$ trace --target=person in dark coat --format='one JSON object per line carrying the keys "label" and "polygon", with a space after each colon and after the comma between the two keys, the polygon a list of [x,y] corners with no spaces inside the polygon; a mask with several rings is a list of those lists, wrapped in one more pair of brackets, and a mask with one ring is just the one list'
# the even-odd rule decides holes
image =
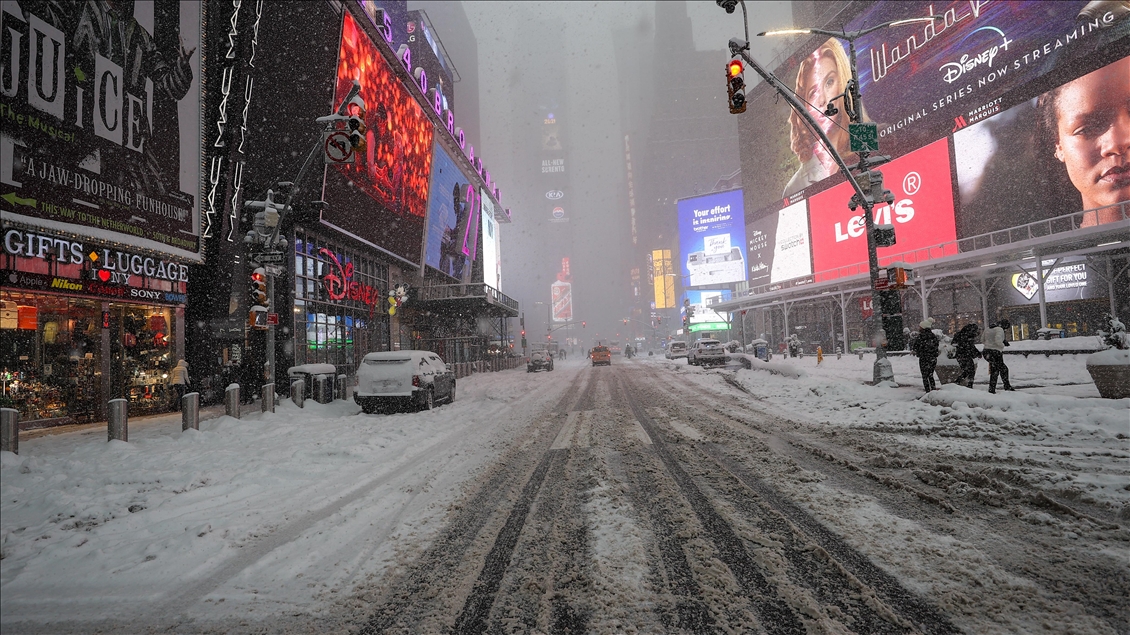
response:
{"label": "person in dark coat", "polygon": [[918,357],[921,375],[925,392],[936,390],[936,384],[934,376],[939,354],[939,339],[932,329],[934,322],[933,318],[926,317],[920,324],[920,330],[914,339],[913,350]]}
{"label": "person in dark coat", "polygon": [[966,324],[953,338],[952,342],[955,348],[955,358],[961,370],[961,374],[956,383],[967,387],[972,388],[976,371],[976,359],[982,357],[981,353],[975,346],[980,329],[977,324]]}

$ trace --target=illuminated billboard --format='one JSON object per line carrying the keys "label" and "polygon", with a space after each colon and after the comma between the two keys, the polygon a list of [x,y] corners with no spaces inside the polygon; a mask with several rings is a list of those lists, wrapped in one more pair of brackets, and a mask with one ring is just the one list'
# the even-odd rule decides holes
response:
{"label": "illuminated billboard", "polygon": [[812,275],[811,245],[807,207],[807,201],[801,200],[774,213],[770,213],[747,226],[746,231],[749,258],[748,279],[750,286],[755,286],[782,282],[806,277]]}
{"label": "illuminated billboard", "polygon": [[468,221],[459,217],[459,212],[467,213],[467,206],[460,205],[457,211],[455,207],[456,193],[466,189],[469,181],[442,146],[436,142],[434,150],[432,166],[432,180],[429,191],[428,224],[425,258],[426,265],[461,281],[467,259],[460,242],[461,231]]}
{"label": "illuminated billboard", "polygon": [[652,280],[654,295],[654,308],[659,309],[673,308],[677,300],[675,296],[675,272],[672,260],[671,250],[664,249],[662,250],[653,250],[650,255]]}
{"label": "illuminated billboard", "polygon": [[481,209],[483,250],[482,259],[484,278],[484,283],[500,291],[501,288],[500,226],[495,216],[496,209],[484,190],[481,196]]}
{"label": "illuminated billboard", "polygon": [[729,328],[727,316],[719,313],[709,307],[713,304],[731,299],[731,292],[727,290],[686,290],[686,298],[694,310],[694,314],[690,319],[690,325],[689,330],[692,332],[708,330],[723,330]]}
{"label": "illuminated billboard", "polygon": [[207,135],[202,129],[201,34],[203,4],[159,0],[116,7],[109,3],[65,3],[3,2],[0,42],[0,117],[5,122],[0,137],[0,206],[6,219],[122,243],[188,259],[199,260],[203,144]]}
{"label": "illuminated billboard", "polygon": [[[877,122],[881,152],[897,156],[926,145],[1011,106],[1127,55],[1130,19],[1112,3],[1090,3],[1085,0],[1020,2],[875,2],[843,27],[849,31],[896,20],[940,14],[944,20],[880,29],[856,40],[858,70],[864,105],[863,120]],[[750,100],[766,105],[744,123],[755,133],[742,141],[758,159],[758,170],[743,170],[743,182],[754,210],[812,188],[819,190],[823,181],[839,171],[806,122],[783,103],[772,105],[772,90],[764,85]],[[843,43],[835,38],[814,40],[810,48],[800,50],[775,72],[812,106],[810,111],[850,165],[856,160],[850,151],[847,132],[848,118],[844,108],[828,118],[823,113],[830,100],[843,92],[851,69]]]}
{"label": "illuminated billboard", "polygon": [[358,26],[349,12],[344,15],[334,100],[335,106],[347,95],[355,79],[360,80],[360,95],[366,104],[365,121],[367,129],[364,148],[354,153],[352,162],[332,166],[327,169],[324,199],[330,204],[322,216],[323,221],[361,240],[384,249],[411,262],[419,263],[428,201],[428,191],[432,157],[433,125],[370,39]]}
{"label": "illuminated billboard", "polygon": [[744,209],[741,190],[731,190],[677,201],[678,214],[681,272],[686,286],[692,287],[721,285],[746,281],[746,246]]}
{"label": "illuminated billboard", "polygon": [[[892,192],[896,202],[877,206],[872,210],[876,224],[894,225],[897,243],[893,247],[878,248],[877,252],[882,265],[884,257],[899,254],[899,259],[906,262],[914,262],[956,253],[952,187],[947,141],[943,139],[883,166],[884,187]],[[835,269],[867,262],[866,234],[862,208],[852,211],[846,206],[854,191],[850,184],[845,182],[812,197],[809,202],[812,237],[813,266],[817,282],[859,273],[855,269],[841,273]]]}
{"label": "illuminated billboard", "polygon": [[556,275],[556,279],[551,285],[551,314],[553,322],[567,322],[573,319],[572,292],[570,262],[569,257],[563,257],[561,265],[561,269]]}

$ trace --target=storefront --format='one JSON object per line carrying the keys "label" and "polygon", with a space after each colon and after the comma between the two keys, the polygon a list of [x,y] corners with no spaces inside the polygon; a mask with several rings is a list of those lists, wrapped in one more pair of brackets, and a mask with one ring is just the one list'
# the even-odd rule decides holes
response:
{"label": "storefront", "polygon": [[166,411],[172,406],[172,394],[168,387],[168,373],[183,354],[187,266],[160,258],[105,246],[82,237],[47,234],[41,231],[4,226],[3,233],[2,289],[0,293],[0,379],[3,385],[3,403],[20,411],[21,427],[41,427],[103,420],[109,398],[128,398],[131,416]]}
{"label": "storefront", "polygon": [[389,267],[361,248],[350,245],[343,240],[298,227],[294,237],[295,253],[293,319],[294,365],[313,363],[331,363],[341,370],[351,374],[366,352],[390,350],[390,323],[387,307]]}

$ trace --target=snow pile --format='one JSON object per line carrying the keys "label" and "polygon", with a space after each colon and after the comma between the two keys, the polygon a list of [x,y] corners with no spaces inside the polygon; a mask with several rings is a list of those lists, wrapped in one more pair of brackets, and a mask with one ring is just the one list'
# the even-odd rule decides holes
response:
{"label": "snow pile", "polygon": [[1087,366],[1103,366],[1130,365],[1130,349],[1119,349],[1112,348],[1088,355],[1086,362]]}

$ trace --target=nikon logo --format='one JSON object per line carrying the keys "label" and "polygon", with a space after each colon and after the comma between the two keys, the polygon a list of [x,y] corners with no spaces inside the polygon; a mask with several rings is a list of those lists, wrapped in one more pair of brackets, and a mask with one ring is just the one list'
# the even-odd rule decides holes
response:
{"label": "nikon logo", "polygon": [[75,291],[81,291],[83,287],[82,283],[73,282],[59,278],[54,278],[51,284],[51,288]]}

